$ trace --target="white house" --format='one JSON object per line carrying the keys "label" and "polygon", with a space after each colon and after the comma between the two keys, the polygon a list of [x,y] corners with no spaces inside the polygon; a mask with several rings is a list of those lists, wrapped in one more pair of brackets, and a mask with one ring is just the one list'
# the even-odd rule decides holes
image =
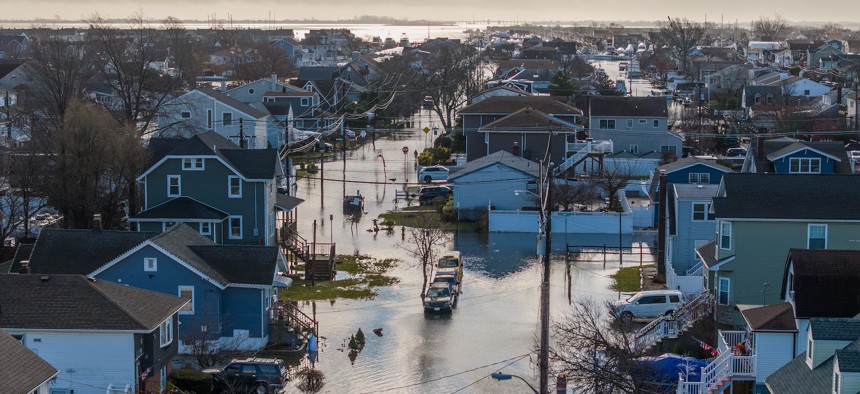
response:
{"label": "white house", "polygon": [[[172,360],[177,353],[178,311],[190,301],[177,297],[76,275],[49,275],[16,274],[0,276],[0,327],[59,371],[54,384],[50,388],[50,394],[102,394],[113,388],[113,393],[136,393],[143,389],[141,379],[147,391],[159,391],[165,387],[166,377],[172,368]],[[7,367],[4,363],[0,371]]]}

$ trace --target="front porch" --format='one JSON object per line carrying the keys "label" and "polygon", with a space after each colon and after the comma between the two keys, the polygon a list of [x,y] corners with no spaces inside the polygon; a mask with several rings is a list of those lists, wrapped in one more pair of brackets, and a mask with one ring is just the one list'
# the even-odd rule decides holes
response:
{"label": "front porch", "polygon": [[711,394],[720,393],[730,389],[731,391],[746,392],[742,388],[755,387],[757,357],[755,346],[755,334],[745,331],[730,331],[718,330],[718,347],[719,355],[710,362],[707,366],[702,369],[700,381],[687,381],[683,375],[679,373],[679,383],[676,394]]}

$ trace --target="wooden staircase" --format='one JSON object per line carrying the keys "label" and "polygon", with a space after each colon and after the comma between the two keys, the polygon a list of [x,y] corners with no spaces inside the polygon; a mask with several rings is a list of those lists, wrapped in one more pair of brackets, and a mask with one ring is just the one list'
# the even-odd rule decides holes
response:
{"label": "wooden staircase", "polygon": [[334,278],[334,272],[336,252],[336,243],[331,243],[309,242],[299,234],[293,226],[285,226],[280,229],[279,233],[278,242],[284,251],[288,252],[303,262],[305,267],[305,280],[330,280]]}

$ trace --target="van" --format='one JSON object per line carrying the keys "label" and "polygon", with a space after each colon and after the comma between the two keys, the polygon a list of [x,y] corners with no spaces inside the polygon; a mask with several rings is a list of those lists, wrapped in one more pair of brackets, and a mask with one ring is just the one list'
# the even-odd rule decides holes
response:
{"label": "van", "polygon": [[636,319],[652,319],[662,315],[670,315],[679,309],[683,304],[683,296],[681,292],[677,290],[654,290],[652,291],[644,291],[636,293],[624,300],[620,300],[613,303],[613,314],[618,318],[624,322],[630,322]]}

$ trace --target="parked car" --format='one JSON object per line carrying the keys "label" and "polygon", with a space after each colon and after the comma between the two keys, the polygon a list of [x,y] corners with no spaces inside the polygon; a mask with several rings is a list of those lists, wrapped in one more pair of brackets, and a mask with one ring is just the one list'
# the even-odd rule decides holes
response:
{"label": "parked car", "polygon": [[747,156],[747,150],[743,148],[728,148],[726,152],[726,156],[731,157]]}
{"label": "parked car", "polygon": [[288,380],[286,367],[281,359],[254,358],[234,360],[222,369],[205,369],[201,372],[207,373],[213,376],[215,392],[244,392],[258,394],[274,393],[282,389]]}
{"label": "parked car", "polygon": [[426,183],[429,183],[433,181],[447,181],[449,174],[449,169],[443,166],[429,166],[423,168],[419,171],[418,178],[422,180]]}
{"label": "parked car", "polygon": [[625,322],[629,322],[635,319],[647,319],[654,318],[661,315],[668,315],[673,313],[683,305],[683,296],[681,292],[677,290],[654,290],[638,292],[625,300],[618,300],[613,304],[614,308],[613,312],[615,316]]}
{"label": "parked car", "polygon": [[334,145],[330,143],[323,143],[321,144],[316,144],[314,147],[314,151],[319,152],[332,152],[334,149]]}
{"label": "parked car", "polygon": [[430,312],[448,312],[452,311],[454,304],[454,299],[455,295],[449,283],[445,282],[435,282],[430,285],[424,299],[424,310]]}
{"label": "parked car", "polygon": [[452,193],[451,188],[443,186],[436,186],[432,187],[424,187],[420,189],[419,194],[418,200],[421,205],[429,204],[434,198],[447,196]]}

